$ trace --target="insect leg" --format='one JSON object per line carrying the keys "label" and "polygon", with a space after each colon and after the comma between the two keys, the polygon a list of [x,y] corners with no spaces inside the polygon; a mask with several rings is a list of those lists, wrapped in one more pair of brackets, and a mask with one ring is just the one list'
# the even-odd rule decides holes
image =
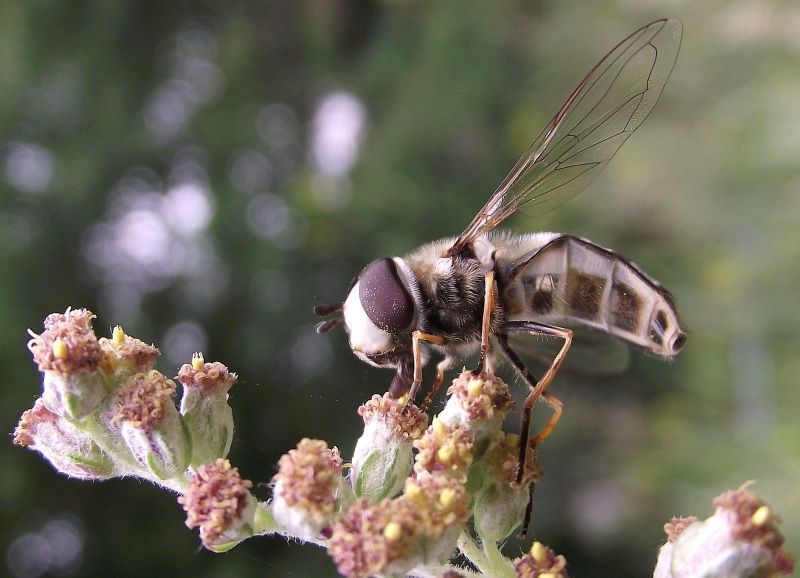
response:
{"label": "insect leg", "polygon": [[455,358],[449,355],[448,355],[437,364],[437,376],[430,390],[419,407],[424,412],[426,412],[433,398],[440,388],[444,380],[445,372],[450,369],[453,365]]}
{"label": "insect leg", "polygon": [[[523,405],[520,433],[520,451],[517,475],[517,480],[521,481],[524,470],[527,451],[529,430],[532,407],[542,395],[555,411],[554,415],[542,431],[533,438],[531,443],[535,444],[540,442],[547,437],[554,427],[560,417],[562,405],[560,401],[545,391],[552,381],[572,343],[573,332],[568,329],[546,325],[530,321],[508,321],[504,327],[504,333],[498,335],[498,341],[505,356],[527,383],[531,390]],[[521,332],[558,337],[564,340],[562,347],[541,379],[537,380],[529,371],[514,351],[508,345],[507,334],[513,332]]]}
{"label": "insect leg", "polygon": [[561,416],[563,409],[563,403],[549,392],[545,391],[542,395],[543,398],[554,411],[554,412],[547,424],[543,427],[541,431],[534,436],[529,442],[532,448],[538,446],[543,440],[547,438],[555,427]]}
{"label": "insect leg", "polygon": [[443,345],[447,342],[444,337],[426,333],[417,330],[412,333],[412,350],[414,369],[414,379],[409,394],[409,401],[412,403],[422,382],[422,371],[423,363],[420,342],[425,341],[439,345]]}
{"label": "insect leg", "polygon": [[485,275],[485,286],[484,303],[481,328],[481,333],[480,356],[478,365],[472,373],[478,374],[483,371],[489,349],[489,344],[491,333],[491,315],[494,310],[496,301],[496,288],[494,280],[494,271],[488,271]]}

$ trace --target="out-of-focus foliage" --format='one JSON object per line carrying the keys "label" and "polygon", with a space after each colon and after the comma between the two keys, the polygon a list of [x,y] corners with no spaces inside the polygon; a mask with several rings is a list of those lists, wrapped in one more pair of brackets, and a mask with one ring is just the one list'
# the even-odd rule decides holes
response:
{"label": "out-of-focus foliage", "polygon": [[[519,230],[563,229],[613,247],[641,265],[673,291],[691,334],[684,354],[670,366],[635,354],[630,372],[614,378],[558,377],[553,387],[565,402],[564,418],[539,455],[545,473],[535,496],[533,536],[567,556],[574,576],[643,576],[651,572],[663,522],[673,514],[706,514],[709,497],[749,479],[782,516],[790,550],[800,551],[800,386],[800,293],[800,14],[793,2],[531,2],[441,3],[355,1],[173,2],[10,2],[0,4],[0,361],[4,369],[0,394],[0,430],[9,432],[40,389],[26,349],[26,327],[36,330],[47,313],[81,305],[99,313],[98,332],[120,322],[130,333],[162,344],[161,369],[169,375],[197,349],[240,373],[230,397],[238,427],[231,458],[263,498],[279,456],[304,436],[322,437],[349,454],[361,425],[355,407],[389,382],[390,374],[359,364],[350,353],[343,334],[314,335],[312,305],[341,300],[351,278],[366,262],[460,230],[588,68],[633,28],[661,15],[682,18],[685,43],[672,78],[652,115],[592,187],[571,203],[535,221],[515,220]],[[36,455],[9,445],[0,443],[0,544],[9,576],[32,577],[51,574],[91,576],[193,575],[216,576],[334,575],[323,551],[267,539],[250,541],[225,556],[197,550],[198,537],[186,529],[174,497],[128,479],[90,485],[61,477]]]}

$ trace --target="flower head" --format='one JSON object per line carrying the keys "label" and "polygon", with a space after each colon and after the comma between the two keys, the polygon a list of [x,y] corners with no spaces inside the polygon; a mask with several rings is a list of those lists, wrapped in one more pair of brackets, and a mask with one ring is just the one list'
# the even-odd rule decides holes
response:
{"label": "flower head", "polygon": [[352,460],[351,481],[356,495],[366,497],[373,502],[396,495],[402,488],[404,480],[410,473],[413,461],[412,442],[421,436],[427,424],[427,415],[416,406],[385,394],[384,396],[374,395],[371,400],[359,407],[358,412],[364,420],[364,431],[357,443]]}
{"label": "flower head", "polygon": [[[442,475],[419,474],[415,478],[407,478],[401,499],[407,500],[415,506],[418,511],[422,513],[422,521],[418,531],[426,537],[435,539],[440,537],[450,530],[455,529],[459,531],[469,517],[469,505],[470,497],[464,486],[463,481]],[[452,549],[452,544],[448,549]]]}
{"label": "flower head", "polygon": [[65,376],[84,371],[94,371],[98,368],[101,358],[101,350],[92,327],[92,320],[95,316],[86,309],[73,310],[69,308],[62,314],[53,313],[47,316],[44,321],[45,331],[38,335],[31,331],[32,339],[27,344],[41,372],[52,372],[61,376]]}
{"label": "flower head", "polygon": [[568,575],[566,569],[566,560],[563,555],[556,555],[554,551],[548,547],[544,546],[541,542],[535,541],[532,545],[528,554],[514,561],[514,568],[519,578],[566,578]]}
{"label": "flower head", "polygon": [[363,419],[365,426],[369,426],[376,423],[384,424],[385,428],[395,437],[403,441],[413,441],[421,436],[427,424],[427,416],[414,404],[405,404],[402,399],[393,398],[388,393],[381,396],[375,394],[369,401],[358,408],[358,413]]}
{"label": "flower head", "polygon": [[28,344],[28,349],[32,352],[34,360],[44,375],[42,400],[49,410],[59,415],[79,421],[97,410],[107,393],[106,386],[98,370],[102,355],[100,347],[91,326],[94,315],[86,309],[71,310],[67,309],[64,314],[51,314],[44,321],[45,330],[40,335],[30,332],[32,337]]}
{"label": "flower head", "polygon": [[321,532],[331,525],[337,506],[337,499],[344,486],[342,475],[342,460],[336,447],[330,449],[325,441],[305,438],[298,443],[297,448],[283,455],[278,462],[279,471],[273,478],[274,485],[272,509],[276,520],[288,529],[308,539],[318,538]]}
{"label": "flower head", "polygon": [[183,395],[181,399],[180,410],[192,434],[193,444],[191,463],[196,466],[203,463],[207,463],[221,457],[226,457],[231,447],[234,429],[232,409],[228,404],[228,391],[237,381],[237,373],[230,372],[226,366],[218,362],[206,363],[200,353],[193,354],[192,364],[183,364],[176,379],[183,385]]}
{"label": "flower head", "polygon": [[714,500],[715,513],[704,522],[686,519],[670,522],[665,527],[669,540],[661,549],[654,577],[669,578],[688,575],[696,576],[767,576],[788,575],[793,572],[795,560],[784,548],[784,538],[778,529],[780,519],[763,500],[747,488],[747,484],[736,490],[728,490]]}
{"label": "flower head", "polygon": [[118,431],[136,461],[159,480],[172,478],[184,472],[189,463],[192,445],[190,435],[173,401],[176,390],[175,383],[156,370],[152,370],[146,373],[139,373],[132,376],[118,389],[114,407],[114,414],[109,424],[112,428],[119,423]]}
{"label": "flower head", "polygon": [[190,364],[183,364],[176,379],[186,388],[192,390],[198,390],[204,395],[208,395],[214,392],[226,393],[236,382],[238,378],[237,374],[229,371],[226,366],[218,362],[206,363],[201,354],[195,353]]}
{"label": "flower head", "polygon": [[460,426],[470,430],[473,434],[476,444],[480,444],[484,439],[489,438],[500,429],[503,420],[509,411],[513,408],[514,402],[507,385],[498,377],[484,373],[477,376],[465,369],[452,383],[448,391],[450,397],[439,417],[443,422],[452,427]]}
{"label": "flower head", "polygon": [[335,524],[328,545],[328,552],[335,562],[340,573],[348,578],[365,578],[369,576],[393,573],[404,574],[420,562],[421,558],[414,550],[421,515],[410,502],[398,499],[386,499],[377,504],[371,505],[365,498],[356,501]]}
{"label": "flower head", "polygon": [[99,343],[102,353],[101,367],[104,372],[110,375],[119,374],[124,377],[131,374],[145,372],[151,369],[160,353],[159,349],[153,345],[149,345],[142,341],[126,334],[119,325],[113,329],[111,338],[100,338]]}
{"label": "flower head", "polygon": [[138,373],[129,378],[118,393],[116,412],[116,419],[146,430],[151,430],[164,420],[170,408],[174,408],[173,398],[176,392],[175,383],[156,370],[152,370],[147,373]]}
{"label": "flower head", "polygon": [[114,476],[116,472],[114,464],[110,457],[98,447],[96,443],[86,434],[75,427],[66,420],[47,409],[42,400],[38,399],[32,408],[24,412],[14,433],[14,443],[40,452],[57,470],[71,477],[96,480],[107,479]]}
{"label": "flower head", "polygon": [[415,442],[414,446],[419,450],[415,460],[415,472],[443,473],[465,477],[468,469],[473,460],[472,452],[474,443],[471,433],[462,427],[450,427],[437,417],[434,417],[431,427],[426,431],[424,436]]}
{"label": "flower head", "polygon": [[249,492],[253,482],[241,478],[236,468],[232,467],[228,460],[219,459],[212,463],[204,465],[198,468],[185,494],[177,499],[187,513],[186,524],[189,528],[200,527],[200,535],[203,545],[211,550],[216,546],[221,546],[228,542],[241,540],[252,535],[253,522],[256,506],[256,500]]}

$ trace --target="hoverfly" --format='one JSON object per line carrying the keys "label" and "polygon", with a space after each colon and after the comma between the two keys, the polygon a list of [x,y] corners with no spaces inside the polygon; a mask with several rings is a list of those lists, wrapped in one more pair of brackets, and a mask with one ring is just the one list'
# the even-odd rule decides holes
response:
{"label": "hoverfly", "polygon": [[[620,42],[589,71],[459,237],[436,240],[402,257],[382,258],[367,265],[354,280],[346,299],[341,305],[318,305],[314,312],[321,316],[342,313],[318,324],[317,331],[325,333],[343,321],[353,353],[371,365],[396,369],[389,393],[397,398],[407,393],[412,402],[422,381],[422,367],[434,353],[440,355],[435,382],[423,405],[427,405],[455,361],[479,350],[477,373],[493,370],[493,353],[508,361],[531,389],[523,405],[518,476],[522,474],[527,445],[537,445],[549,435],[561,415],[562,403],[547,390],[572,344],[573,331],[562,325],[592,329],[669,360],[686,345],[672,298],[662,286],[621,255],[577,236],[559,233],[515,234],[494,229],[521,208],[539,214],[575,196],[594,178],[653,109],[674,66],[681,41],[681,21],[661,19],[645,25]],[[522,333],[553,337],[562,340],[560,348],[540,380],[533,376],[509,344],[509,336]],[[548,423],[528,442],[531,408],[541,397],[554,411]]]}

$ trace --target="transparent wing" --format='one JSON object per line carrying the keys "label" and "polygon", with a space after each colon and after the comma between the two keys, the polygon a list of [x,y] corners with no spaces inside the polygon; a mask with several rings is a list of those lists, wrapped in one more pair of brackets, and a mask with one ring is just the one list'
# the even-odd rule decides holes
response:
{"label": "transparent wing", "polygon": [[[579,327],[572,326],[574,333],[574,341],[560,369],[576,375],[602,376],[621,374],[629,367],[631,354],[630,349],[626,344],[605,334]],[[521,334],[509,335],[509,344],[513,350],[523,358],[530,368],[542,372],[547,369],[563,344],[560,340]]]}
{"label": "transparent wing", "polygon": [[594,66],[515,165],[481,210],[459,237],[451,250],[453,254],[457,253],[481,234],[490,231],[520,208],[540,214],[573,197],[591,182],[627,139],[641,124],[654,107],[675,64],[682,36],[681,21],[672,19],[655,21],[637,30],[617,45]]}

